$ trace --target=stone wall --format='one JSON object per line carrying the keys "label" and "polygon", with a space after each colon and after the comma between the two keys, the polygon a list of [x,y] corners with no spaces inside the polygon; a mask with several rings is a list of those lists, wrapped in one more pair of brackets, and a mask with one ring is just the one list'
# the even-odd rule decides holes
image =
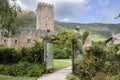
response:
{"label": "stone wall", "polygon": [[41,41],[43,40],[39,37],[45,34],[46,32],[42,30],[31,29],[27,28],[28,29],[22,29],[20,30],[20,34],[18,34],[18,35],[11,38],[12,39],[7,38],[3,38],[5,37],[1,38],[0,44],[3,45],[8,46],[9,43],[10,46],[9,47],[18,49],[22,47],[29,47],[33,46],[34,42],[34,40],[42,42]]}

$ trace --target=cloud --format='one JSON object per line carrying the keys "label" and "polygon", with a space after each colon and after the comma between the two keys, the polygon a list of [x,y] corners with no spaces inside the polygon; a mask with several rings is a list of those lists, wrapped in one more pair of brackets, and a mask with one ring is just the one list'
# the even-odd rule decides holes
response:
{"label": "cloud", "polygon": [[85,14],[83,13],[85,13],[91,9],[90,5],[89,7],[88,4],[89,0],[18,0],[17,3],[21,6],[22,10],[27,10],[36,11],[37,4],[40,2],[43,2],[47,3],[54,4],[55,19],[59,21],[69,21],[77,19],[77,20],[80,19],[81,16]]}
{"label": "cloud", "polygon": [[68,18],[64,18],[63,20],[62,18],[62,22],[70,22],[72,20]]}
{"label": "cloud", "polygon": [[114,19],[118,14],[119,14],[118,9],[114,8],[110,9],[103,9],[101,12],[102,18],[102,22],[106,23],[115,22],[117,21]]}
{"label": "cloud", "polygon": [[[28,6],[24,4],[22,0],[16,0],[17,6],[20,6],[22,10],[28,10]],[[13,6],[14,4],[15,3],[11,0],[8,0],[10,5]]]}
{"label": "cloud", "polygon": [[56,5],[56,3],[63,2],[64,4],[64,2],[77,3],[83,3],[87,1],[85,0],[38,0],[38,2],[42,2],[51,3]]}
{"label": "cloud", "polygon": [[109,0],[98,0],[98,3],[100,7],[104,7],[108,5],[109,4]]}
{"label": "cloud", "polygon": [[59,20],[66,19],[66,18],[71,20],[74,19],[72,20],[76,19],[80,19],[81,16],[85,14],[85,13],[91,9],[91,7],[81,3],[74,3],[66,2],[62,3],[62,2],[58,4],[55,8],[55,16],[57,16],[56,19]]}
{"label": "cloud", "polygon": [[28,6],[23,4],[23,2],[19,0],[17,0],[18,5],[24,10],[28,9]]}

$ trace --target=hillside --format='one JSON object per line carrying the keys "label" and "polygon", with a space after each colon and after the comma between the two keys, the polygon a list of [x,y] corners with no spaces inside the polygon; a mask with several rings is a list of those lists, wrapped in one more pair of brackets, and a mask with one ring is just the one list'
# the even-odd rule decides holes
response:
{"label": "hillside", "polygon": [[19,27],[35,27],[36,25],[36,14],[34,12],[26,11],[21,11],[23,12],[18,12],[18,17],[17,17],[19,21],[20,25]]}
{"label": "hillside", "polygon": [[120,31],[120,24],[109,24],[95,23],[90,24],[89,22],[89,24],[75,23],[71,23],[59,22],[55,22],[55,24],[67,29],[72,30],[74,30],[76,26],[79,26],[81,30],[86,30],[90,31],[91,34],[93,39],[97,38],[101,40],[102,38],[102,40],[106,38],[109,38],[111,36],[112,32],[119,33]]}
{"label": "hillside", "polygon": [[[112,32],[116,32],[116,33],[120,32],[120,24],[109,24],[95,23],[88,24],[76,23],[69,23],[63,22],[55,21],[55,30],[59,31],[59,30],[63,29],[68,30],[75,30],[75,27],[78,26],[79,26],[81,30],[89,30],[92,36],[92,39],[96,41],[103,40],[110,37]],[[18,27],[35,27],[36,25],[36,14],[34,12],[24,11],[25,12],[18,13],[18,19],[20,20],[21,26]]]}

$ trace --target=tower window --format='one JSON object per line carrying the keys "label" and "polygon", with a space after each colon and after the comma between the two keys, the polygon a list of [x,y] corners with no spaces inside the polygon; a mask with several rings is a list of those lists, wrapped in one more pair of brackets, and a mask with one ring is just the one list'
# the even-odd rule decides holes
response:
{"label": "tower window", "polygon": [[27,38],[27,43],[31,43],[32,41],[32,39],[31,38]]}
{"label": "tower window", "polygon": [[15,40],[15,44],[17,44],[17,42],[19,41]]}
{"label": "tower window", "polygon": [[6,39],[4,39],[4,43],[6,43]]}

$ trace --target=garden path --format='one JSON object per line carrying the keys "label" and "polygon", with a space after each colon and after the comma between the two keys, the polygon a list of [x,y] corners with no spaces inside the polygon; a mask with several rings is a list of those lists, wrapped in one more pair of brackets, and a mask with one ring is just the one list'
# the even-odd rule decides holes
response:
{"label": "garden path", "polygon": [[72,72],[71,67],[68,67],[63,69],[50,74],[46,74],[36,80],[66,80],[66,77]]}

